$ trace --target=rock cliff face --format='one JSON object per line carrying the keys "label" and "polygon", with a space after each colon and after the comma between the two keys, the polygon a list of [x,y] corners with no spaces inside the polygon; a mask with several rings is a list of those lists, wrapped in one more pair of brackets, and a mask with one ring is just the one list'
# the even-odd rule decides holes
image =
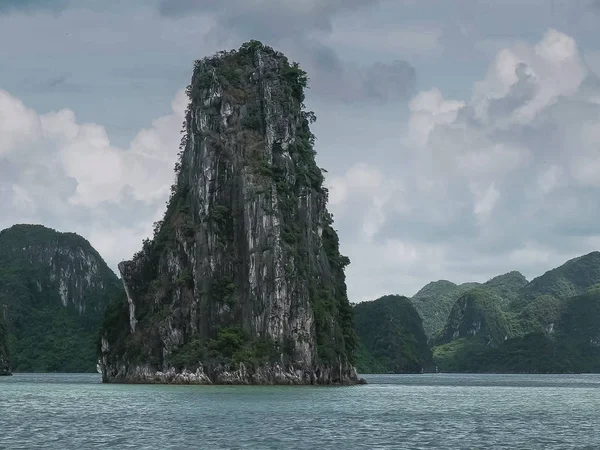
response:
{"label": "rock cliff face", "polygon": [[72,233],[60,233],[42,226],[30,225],[17,225],[0,232],[0,313],[5,315],[10,344],[12,368],[16,371],[54,371],[71,372],[94,371],[96,366],[96,343],[97,331],[111,296],[115,296],[122,291],[118,278],[107,266],[100,256],[85,239]]}
{"label": "rock cliff face", "polygon": [[184,127],[180,159],[175,168],[177,177],[164,219],[156,224],[154,238],[145,242],[142,249],[132,260],[120,264],[127,297],[111,306],[105,320],[101,357],[104,382],[303,384],[355,383],[359,381],[353,365],[356,339],[353,329],[352,310],[347,299],[344,270],[349,261],[339,253],[337,236],[326,208],[327,198],[322,172],[315,163],[310,123],[315,117],[303,107],[306,74],[282,54],[253,40],[235,51],[221,53],[197,62],[188,91],[190,102]]}

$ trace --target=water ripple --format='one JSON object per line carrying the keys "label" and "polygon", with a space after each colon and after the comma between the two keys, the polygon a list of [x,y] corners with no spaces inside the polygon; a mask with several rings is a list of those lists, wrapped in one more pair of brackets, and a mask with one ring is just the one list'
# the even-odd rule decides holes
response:
{"label": "water ripple", "polygon": [[600,443],[600,375],[541,376],[537,375],[465,375],[367,376],[370,385],[338,388],[307,387],[102,385],[97,375],[50,375],[18,374],[12,377],[0,379],[0,449],[82,449],[103,448],[168,449],[191,448],[222,449],[449,449],[599,449]]}

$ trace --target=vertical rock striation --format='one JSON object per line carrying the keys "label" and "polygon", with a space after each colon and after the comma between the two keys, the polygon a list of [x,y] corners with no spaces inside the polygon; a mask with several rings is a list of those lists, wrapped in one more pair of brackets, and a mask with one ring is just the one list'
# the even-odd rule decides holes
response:
{"label": "vertical rock striation", "polygon": [[236,51],[224,52],[197,62],[188,91],[189,101],[179,161],[175,168],[177,176],[163,221],[156,223],[154,236],[133,259],[119,265],[127,296],[110,307],[105,320],[101,357],[104,382],[127,382],[273,384],[342,384],[359,382],[353,363],[356,342],[346,290],[344,268],[350,261],[339,253],[337,236],[326,208],[327,198],[322,172],[315,163],[312,135],[309,126],[315,115],[304,110],[303,102],[307,76],[296,64],[290,64],[285,56],[253,40]]}

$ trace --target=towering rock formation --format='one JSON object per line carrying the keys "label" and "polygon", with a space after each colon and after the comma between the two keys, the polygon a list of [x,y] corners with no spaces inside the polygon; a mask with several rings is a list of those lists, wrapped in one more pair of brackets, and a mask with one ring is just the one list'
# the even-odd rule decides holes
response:
{"label": "towering rock formation", "polygon": [[350,306],[346,294],[344,267],[350,262],[338,251],[338,238],[326,208],[327,198],[322,172],[315,163],[312,135],[309,126],[315,116],[303,106],[307,75],[280,53],[253,40],[236,51],[224,52],[197,62],[188,92],[190,98],[175,185],[163,220],[156,224],[154,238],[145,242],[141,251],[130,261],[119,264],[127,294],[126,299],[111,306],[106,318],[102,343],[102,369],[104,382],[303,384],[355,383],[359,381],[353,364],[356,343]]}
{"label": "towering rock formation", "polygon": [[[84,238],[72,233],[62,233],[37,225],[17,225],[0,232],[0,318],[5,317],[10,346],[12,368],[16,371],[49,371],[72,372],[95,371],[97,360],[97,333],[110,298],[117,296],[122,290],[119,280],[98,254]],[[0,344],[0,359],[2,352],[2,344]]]}

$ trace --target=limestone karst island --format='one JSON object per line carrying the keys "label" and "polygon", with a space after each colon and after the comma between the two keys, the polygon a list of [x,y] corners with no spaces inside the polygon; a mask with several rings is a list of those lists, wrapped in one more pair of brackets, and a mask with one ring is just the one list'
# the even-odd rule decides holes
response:
{"label": "limestone karst island", "polygon": [[360,382],[354,366],[357,340],[353,327],[352,312],[346,293],[344,268],[350,261],[339,253],[338,238],[326,207],[327,197],[321,169],[315,163],[310,123],[315,117],[303,107],[307,75],[282,54],[254,40],[235,50],[197,61],[188,91],[189,100],[175,183],[163,220],[156,224],[155,234],[132,259],[119,265],[126,293],[120,302],[113,304],[104,323],[101,346],[102,377],[105,382],[256,384],[350,384]]}

